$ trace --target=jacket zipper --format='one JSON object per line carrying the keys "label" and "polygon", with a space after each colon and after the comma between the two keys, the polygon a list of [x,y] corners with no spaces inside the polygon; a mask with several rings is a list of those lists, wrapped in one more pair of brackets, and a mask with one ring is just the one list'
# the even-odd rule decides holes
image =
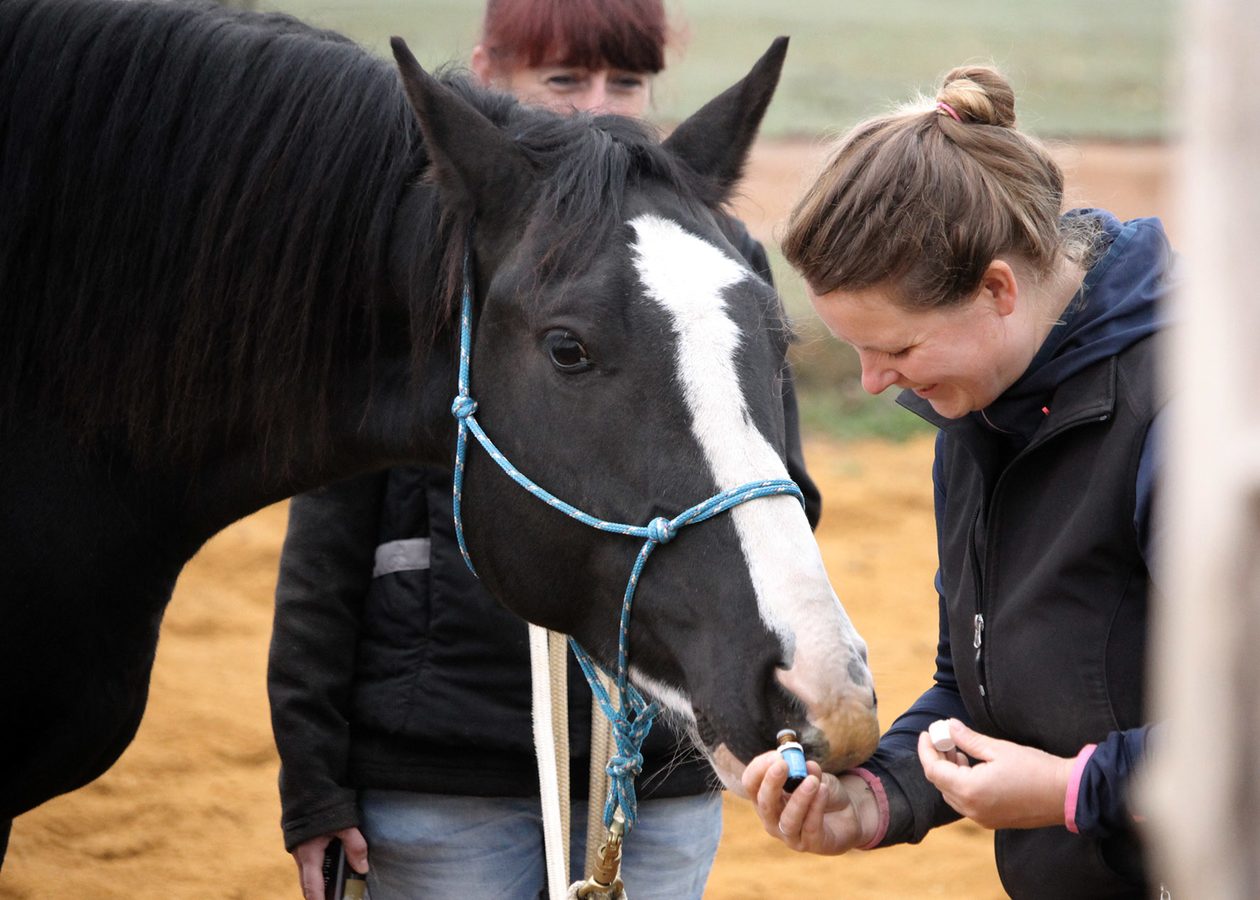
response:
{"label": "jacket zipper", "polygon": [[[977,511],[972,523],[969,536],[969,548],[975,585],[975,605],[973,617],[973,648],[975,652],[974,663],[978,689],[986,713],[991,723],[994,719],[987,690],[987,681],[984,651],[985,624],[984,613],[984,599],[985,581],[980,562],[980,556],[976,543],[976,532],[980,517],[987,505],[991,513],[998,508],[998,496],[1010,471],[1035,448],[1041,447],[1064,432],[1087,422],[1102,422],[1110,418],[1110,413],[1078,417],[1061,423],[1058,428],[1045,434],[1021,450],[1009,461],[1000,474],[987,503],[981,505]],[[987,561],[992,554],[991,543],[994,523],[990,514],[990,520],[987,524],[984,557]]]}
{"label": "jacket zipper", "polygon": [[987,714],[991,717],[987,692],[983,643],[984,637],[984,621],[983,608],[984,581],[975,544],[977,526],[982,510],[977,510],[968,538],[975,585],[975,605],[973,619],[973,648],[975,652],[974,660],[975,672],[979,693]]}

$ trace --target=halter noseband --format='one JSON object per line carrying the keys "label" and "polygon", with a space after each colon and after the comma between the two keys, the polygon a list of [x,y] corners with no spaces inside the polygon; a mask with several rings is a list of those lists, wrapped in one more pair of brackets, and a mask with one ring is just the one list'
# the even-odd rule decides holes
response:
{"label": "halter noseband", "polygon": [[462,527],[461,500],[468,432],[472,433],[494,462],[519,485],[547,505],[593,528],[644,540],[629,577],[624,596],[618,636],[618,656],[615,682],[619,697],[616,707],[594,671],[597,664],[571,636],[569,642],[600,706],[610,721],[618,752],[609,762],[610,788],[604,811],[604,825],[611,825],[616,806],[620,806],[625,816],[627,833],[636,822],[636,801],[633,780],[642,767],[641,746],[660,707],[654,702],[648,703],[628,680],[628,634],[632,600],[645,563],[657,545],[670,542],[682,527],[702,522],[749,500],[774,495],[792,495],[804,503],[800,488],[788,478],[751,482],[716,494],[670,519],[659,517],[642,526],[605,521],[592,516],[553,495],[514,467],[491,441],[474,416],[478,405],[469,393],[472,323],[471,234],[464,258],[460,326],[458,391],[450,410],[458,421],[456,456],[453,478],[453,511],[457,539],[463,559],[471,572],[477,574],[468,552]]}

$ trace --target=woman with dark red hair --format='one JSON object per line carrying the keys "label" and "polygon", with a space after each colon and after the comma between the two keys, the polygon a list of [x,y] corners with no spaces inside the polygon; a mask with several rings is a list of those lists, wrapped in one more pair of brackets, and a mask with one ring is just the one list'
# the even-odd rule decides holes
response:
{"label": "woman with dark red hair", "polygon": [[[282,763],[280,782],[285,843],[296,859],[306,900],[324,897],[321,863],[332,838],[340,839],[352,869],[366,873],[371,900],[545,897],[546,874],[538,780],[532,740],[530,674],[526,623],[492,599],[463,565],[453,528],[450,471],[400,466],[295,498],[280,567],[269,677],[274,732]],[[489,0],[481,41],[471,55],[472,72],[482,83],[563,113],[596,112],[641,117],[649,110],[653,77],[663,69],[668,25],[661,0]],[[644,742],[637,824],[625,845],[621,877],[635,900],[700,898],[721,836],[722,806],[709,765],[661,720]],[[573,881],[583,877],[591,693],[575,662],[569,663]],[[818,522],[818,493],[804,468],[790,381],[785,396],[789,472],[802,489],[811,524]],[[733,219],[727,228],[732,245],[767,281],[771,275],[764,249]]]}
{"label": "woman with dark red hair", "polygon": [[511,93],[524,102],[560,111],[596,111],[643,118],[649,107],[653,77],[663,69],[668,26],[661,0],[489,0],[481,41],[472,51],[471,68],[482,83]]}

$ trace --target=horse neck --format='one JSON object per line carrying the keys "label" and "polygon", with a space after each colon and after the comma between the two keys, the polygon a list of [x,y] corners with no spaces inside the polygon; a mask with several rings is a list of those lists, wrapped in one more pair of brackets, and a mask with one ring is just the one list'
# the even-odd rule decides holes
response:
{"label": "horse neck", "polygon": [[386,359],[338,385],[332,398],[331,440],[324,448],[310,446],[282,458],[259,442],[247,441],[223,449],[199,463],[193,476],[182,483],[193,531],[207,537],[227,525],[271,503],[358,474],[399,465],[451,465],[456,430],[449,410],[455,383],[454,365],[455,351],[448,332],[441,336],[427,355],[421,376],[414,376],[409,361]]}
{"label": "horse neck", "polygon": [[[421,185],[408,187],[398,201],[392,233],[386,284],[378,285],[372,298],[346,298],[346,302],[373,302],[378,308],[375,351],[343,360],[326,396],[305,398],[317,406],[327,426],[321,439],[270,446],[264,435],[248,434],[214,450],[197,464],[195,477],[184,488],[203,528],[219,528],[267,504],[355,474],[401,464],[451,464],[455,430],[449,407],[455,392],[456,329],[446,276],[449,239],[439,225],[440,211],[434,190]],[[276,412],[298,422],[317,415],[296,405]],[[363,335],[346,334],[345,347],[369,344]]]}

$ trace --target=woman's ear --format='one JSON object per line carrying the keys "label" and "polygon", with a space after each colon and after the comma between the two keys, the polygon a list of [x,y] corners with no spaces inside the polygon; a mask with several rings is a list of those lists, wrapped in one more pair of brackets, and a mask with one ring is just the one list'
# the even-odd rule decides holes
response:
{"label": "woman's ear", "polygon": [[477,81],[483,86],[487,87],[491,86],[493,68],[491,54],[481,43],[473,48],[470,59],[470,67]]}
{"label": "woman's ear", "polygon": [[1004,316],[1009,315],[1015,311],[1019,294],[1019,286],[1015,271],[1007,261],[995,258],[988,266],[982,276],[981,285],[982,294],[987,295],[998,314]]}

